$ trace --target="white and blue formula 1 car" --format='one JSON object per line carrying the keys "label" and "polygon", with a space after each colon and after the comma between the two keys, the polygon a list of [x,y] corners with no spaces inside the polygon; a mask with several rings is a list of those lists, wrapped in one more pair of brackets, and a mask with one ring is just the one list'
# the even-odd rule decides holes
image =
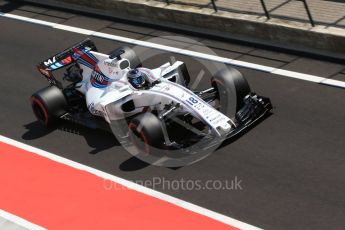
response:
{"label": "white and blue formula 1 car", "polygon": [[[62,120],[67,120],[81,124],[91,128],[111,130],[119,141],[127,139],[145,153],[150,153],[152,148],[167,149],[185,148],[197,142],[201,138],[208,137],[209,141],[222,140],[237,135],[271,111],[272,107],[269,99],[252,93],[247,82],[239,72],[232,68],[223,69],[213,76],[210,83],[210,88],[202,91],[193,91],[188,88],[190,77],[185,64],[179,61],[164,64],[155,69],[141,68],[141,63],[134,51],[127,47],[121,47],[108,54],[99,53],[91,40],[88,39],[44,61],[38,65],[38,69],[48,80],[51,85],[34,93],[31,98],[32,108],[38,120],[48,127],[53,125]],[[66,72],[62,78],[69,83],[64,87],[62,82],[53,76],[53,71],[66,67]],[[120,128],[119,123],[126,124],[126,128]]]}

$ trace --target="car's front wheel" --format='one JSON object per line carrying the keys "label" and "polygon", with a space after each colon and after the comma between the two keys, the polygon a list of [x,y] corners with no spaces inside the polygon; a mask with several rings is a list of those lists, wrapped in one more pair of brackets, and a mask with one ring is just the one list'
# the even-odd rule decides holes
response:
{"label": "car's front wheel", "polygon": [[249,84],[239,71],[233,68],[226,68],[228,69],[221,70],[216,74],[212,77],[211,82],[212,86],[216,89],[216,99],[219,103],[220,107],[220,111],[230,118],[234,117],[237,112],[244,106],[244,98],[251,92]]}
{"label": "car's front wheel", "polygon": [[150,113],[144,113],[137,116],[130,121],[128,126],[129,128],[129,134],[132,142],[138,149],[141,152],[148,154],[152,153],[153,149],[161,149],[164,144],[164,136],[162,122],[154,114]]}

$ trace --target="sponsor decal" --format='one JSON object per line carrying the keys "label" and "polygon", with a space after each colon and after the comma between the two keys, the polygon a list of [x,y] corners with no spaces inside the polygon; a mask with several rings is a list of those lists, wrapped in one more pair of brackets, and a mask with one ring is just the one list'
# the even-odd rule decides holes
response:
{"label": "sponsor decal", "polygon": [[118,75],[119,73],[119,69],[111,67],[108,67],[108,71],[109,75]]}
{"label": "sponsor decal", "polygon": [[107,60],[104,61],[104,65],[105,65],[109,67],[117,67],[116,64],[116,62]]}
{"label": "sponsor decal", "polygon": [[97,65],[96,65],[93,72],[92,72],[91,76],[90,81],[92,85],[93,86],[97,88],[104,88],[111,84],[112,82],[112,80],[104,75],[105,74],[102,74]]}
{"label": "sponsor decal", "polygon": [[74,48],[73,50],[74,52],[72,56],[73,59],[76,60],[82,56],[90,51],[92,49],[89,47],[85,47],[81,49]]}
{"label": "sponsor decal", "polygon": [[103,60],[105,61],[103,61],[104,66],[108,67],[107,68],[107,71],[109,75],[117,75],[119,74],[119,70],[120,70],[117,65],[116,61]]}
{"label": "sponsor decal", "polygon": [[198,100],[193,97],[191,97],[187,100],[186,101],[189,105],[193,106],[199,102]]}
{"label": "sponsor decal", "polygon": [[72,48],[73,52],[73,54],[62,59],[57,60],[55,56],[43,62],[46,67],[49,67],[49,70],[55,70],[60,68],[69,64],[73,61],[78,61],[79,64],[82,64],[92,69],[96,64],[99,60],[91,53],[90,52],[91,48],[89,47],[84,47],[80,49],[76,48]]}
{"label": "sponsor decal", "polygon": [[92,53],[88,52],[92,49],[89,47],[85,47],[81,49],[74,48],[73,51],[75,52],[72,54],[72,58],[73,60],[77,60],[78,63],[83,65],[91,69],[93,69],[96,64],[98,63],[98,60]]}
{"label": "sponsor decal", "polygon": [[49,59],[46,61],[44,61],[44,65],[48,67],[49,66],[56,62],[56,57],[54,56],[53,58]]}
{"label": "sponsor decal", "polygon": [[61,64],[66,65],[70,64],[72,62],[72,58],[73,57],[69,56],[67,57],[61,61]]}

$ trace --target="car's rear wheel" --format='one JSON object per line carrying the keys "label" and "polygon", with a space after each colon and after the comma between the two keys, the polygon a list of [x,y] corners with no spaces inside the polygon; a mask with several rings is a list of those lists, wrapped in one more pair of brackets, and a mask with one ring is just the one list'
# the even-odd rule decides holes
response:
{"label": "car's rear wheel", "polygon": [[139,151],[145,154],[150,154],[155,149],[161,149],[164,144],[164,136],[162,123],[154,114],[150,113],[144,113],[137,116],[130,121],[128,126],[129,128],[129,132],[132,143],[137,147]]}
{"label": "car's rear wheel", "polygon": [[31,96],[31,105],[34,113],[38,121],[39,121],[47,127],[51,127],[55,125],[58,121],[61,116],[66,113],[67,103],[64,95],[62,91],[58,87],[54,86],[49,86],[38,91]]}
{"label": "car's rear wheel", "polygon": [[226,68],[228,69],[221,70],[215,75],[212,77],[211,82],[212,86],[216,89],[216,98],[219,102],[220,107],[219,110],[230,118],[235,116],[236,112],[242,108],[244,104],[244,98],[251,92],[250,87],[248,83],[241,73],[237,70],[233,68]]}

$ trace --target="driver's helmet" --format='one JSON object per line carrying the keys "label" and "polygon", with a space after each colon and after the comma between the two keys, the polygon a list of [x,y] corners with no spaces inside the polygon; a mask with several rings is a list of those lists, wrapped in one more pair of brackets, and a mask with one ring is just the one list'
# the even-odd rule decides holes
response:
{"label": "driver's helmet", "polygon": [[146,75],[138,69],[133,69],[129,71],[127,75],[128,80],[134,88],[138,89],[143,88],[146,82]]}

